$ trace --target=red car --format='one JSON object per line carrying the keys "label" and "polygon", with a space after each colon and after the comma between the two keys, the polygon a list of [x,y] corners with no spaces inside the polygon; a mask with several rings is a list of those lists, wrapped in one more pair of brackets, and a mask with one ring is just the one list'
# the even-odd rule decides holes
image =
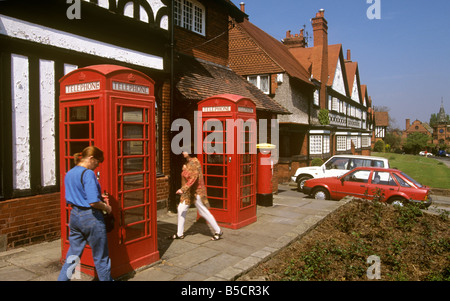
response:
{"label": "red car", "polygon": [[371,167],[358,167],[339,177],[334,177],[311,179],[306,181],[303,190],[304,193],[318,199],[334,199],[338,200],[348,195],[361,198],[372,199],[381,193],[376,191],[378,187],[383,195],[381,201],[389,203],[406,203],[408,202],[417,203],[425,207],[429,207],[432,201],[429,195],[430,188],[422,185],[401,171],[396,169],[390,169]]}

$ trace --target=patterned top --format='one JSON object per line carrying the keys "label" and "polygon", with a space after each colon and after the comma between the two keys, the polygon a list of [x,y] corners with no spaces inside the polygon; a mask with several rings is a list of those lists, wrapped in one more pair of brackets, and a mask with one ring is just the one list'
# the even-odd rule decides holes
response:
{"label": "patterned top", "polygon": [[201,165],[198,159],[194,157],[195,158],[189,158],[187,162],[183,167],[183,170],[181,174],[182,178],[182,185],[181,189],[183,193],[180,197],[180,202],[184,202],[187,206],[195,202],[196,195],[200,196],[201,200],[205,206],[209,207],[209,203],[207,197],[203,176]]}

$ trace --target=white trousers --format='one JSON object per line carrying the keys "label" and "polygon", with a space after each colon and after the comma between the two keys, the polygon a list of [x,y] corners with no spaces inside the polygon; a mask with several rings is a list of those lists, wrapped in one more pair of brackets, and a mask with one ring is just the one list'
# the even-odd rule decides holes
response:
{"label": "white trousers", "polygon": [[[197,195],[196,198],[195,205],[199,213],[212,227],[215,233],[220,233],[221,230],[216,221],[214,217],[203,203],[201,200],[200,196]],[[189,205],[187,205],[183,202],[180,202],[178,206],[178,220],[177,235],[181,237],[184,233],[184,226],[188,209],[189,209]]]}

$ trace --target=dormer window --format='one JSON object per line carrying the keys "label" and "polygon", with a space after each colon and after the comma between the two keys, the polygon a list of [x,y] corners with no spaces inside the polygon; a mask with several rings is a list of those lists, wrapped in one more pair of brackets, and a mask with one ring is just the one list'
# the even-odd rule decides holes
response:
{"label": "dormer window", "polygon": [[248,81],[257,87],[263,92],[266,94],[270,94],[270,87],[269,82],[270,84],[270,79],[269,75],[255,75],[253,76],[248,76],[247,79]]}
{"label": "dormer window", "polygon": [[186,29],[205,36],[205,9],[203,5],[198,2],[194,0],[174,0],[174,17],[175,25],[182,27]]}

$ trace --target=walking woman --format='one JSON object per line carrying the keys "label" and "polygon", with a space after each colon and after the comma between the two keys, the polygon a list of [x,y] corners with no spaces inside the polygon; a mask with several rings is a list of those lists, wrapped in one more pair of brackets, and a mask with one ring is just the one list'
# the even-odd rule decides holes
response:
{"label": "walking woman", "polygon": [[69,281],[74,270],[73,265],[80,259],[87,242],[92,249],[93,257],[99,280],[104,281],[112,281],[111,272],[111,265],[108,248],[107,235],[102,211],[110,212],[112,210],[107,197],[101,195],[101,188],[94,171],[100,163],[104,161],[103,151],[94,146],[89,146],[84,149],[82,153],[78,153],[74,155],[75,166],[65,175],[65,194],[66,202],[72,207],[69,224],[70,228],[69,240],[70,245],[65,262],[58,278],[59,281]]}
{"label": "walking woman", "polygon": [[178,222],[177,233],[170,238],[175,239],[184,239],[184,227],[186,215],[190,206],[193,201],[200,215],[211,225],[214,231],[214,234],[211,240],[219,240],[223,234],[214,217],[207,208],[208,204],[201,166],[201,165],[198,159],[194,157],[190,157],[189,152],[183,151],[182,153],[187,162],[183,166],[182,175],[182,187],[175,192],[180,195],[180,202],[178,206]]}

